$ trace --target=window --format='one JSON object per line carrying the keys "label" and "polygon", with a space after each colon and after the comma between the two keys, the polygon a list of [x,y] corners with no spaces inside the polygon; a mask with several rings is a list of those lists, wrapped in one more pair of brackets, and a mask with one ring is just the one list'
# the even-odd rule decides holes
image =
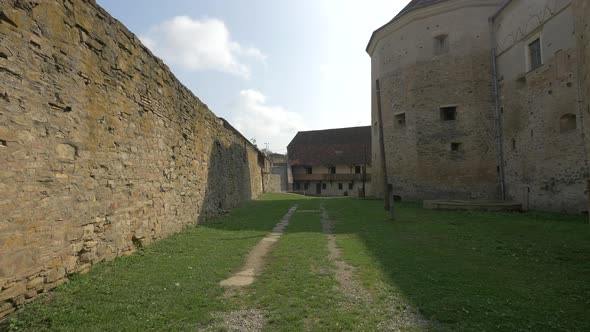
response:
{"label": "window", "polygon": [[448,35],[444,34],[437,36],[434,39],[434,51],[435,55],[439,55],[444,54],[449,52],[449,50]]}
{"label": "window", "polygon": [[443,121],[452,121],[456,120],[457,114],[457,109],[456,105],[451,107],[441,107],[440,110],[440,119]]}
{"label": "window", "polygon": [[406,123],[406,114],[404,113],[399,114],[395,115],[395,121],[396,127],[400,128],[405,127]]}
{"label": "window", "polygon": [[306,167],[306,174],[312,174],[312,167]]}
{"label": "window", "polygon": [[460,143],[453,142],[455,143],[451,143],[451,151],[456,152],[460,151],[461,149],[462,144]]}
{"label": "window", "polygon": [[361,172],[361,166],[355,166],[355,174],[360,174]]}
{"label": "window", "polygon": [[304,190],[308,190],[309,186],[309,183],[305,183],[304,186]]}
{"label": "window", "polygon": [[564,133],[572,131],[577,129],[577,118],[575,114],[564,114],[560,119],[560,133]]}
{"label": "window", "polygon": [[352,190],[354,186],[354,184],[353,183],[349,183],[349,187],[348,185],[349,190]]}
{"label": "window", "polygon": [[529,69],[530,71],[534,70],[538,68],[543,65],[542,59],[541,42],[540,38],[535,39],[535,40],[528,44],[529,60]]}
{"label": "window", "polygon": [[325,190],[326,190],[326,183],[322,183],[322,189]]}
{"label": "window", "polygon": [[295,188],[293,189],[298,190],[300,189],[300,185],[297,181],[294,185]]}
{"label": "window", "polygon": [[338,184],[338,189],[341,190],[343,189],[343,184],[341,183]]}
{"label": "window", "polygon": [[336,167],[330,167],[330,174],[336,174]]}

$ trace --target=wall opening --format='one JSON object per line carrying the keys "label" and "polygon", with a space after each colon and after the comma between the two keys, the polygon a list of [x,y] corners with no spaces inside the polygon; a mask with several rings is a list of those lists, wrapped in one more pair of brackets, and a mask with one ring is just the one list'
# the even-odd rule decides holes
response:
{"label": "wall opening", "polygon": [[330,174],[336,174],[336,167],[330,167]]}
{"label": "wall opening", "polygon": [[451,151],[456,152],[457,152],[461,151],[462,145],[463,144],[458,142],[454,142],[452,143],[451,144]]}
{"label": "wall opening", "polygon": [[563,115],[560,119],[560,133],[565,133],[576,130],[577,128],[577,118],[575,114],[568,113],[570,114],[568,114]]}
{"label": "wall opening", "polygon": [[448,35],[444,34],[443,34],[436,36],[434,39],[434,51],[435,55],[439,55],[444,54],[449,52],[449,48]]}
{"label": "wall opening", "polygon": [[327,183],[322,183],[322,190],[326,190],[326,186],[327,188],[326,184]]}
{"label": "wall opening", "polygon": [[361,172],[361,166],[355,166],[355,174],[360,174]]}
{"label": "wall opening", "polygon": [[0,139],[0,148],[5,147],[7,147],[7,141],[5,140]]}
{"label": "wall opening", "polygon": [[343,189],[343,184],[341,183],[338,184],[338,189],[341,190]]}
{"label": "wall opening", "polygon": [[456,120],[457,116],[457,108],[456,106],[453,106],[449,107],[441,107],[440,110],[440,119],[443,121],[452,121]]}
{"label": "wall opening", "polygon": [[305,168],[306,170],[306,174],[312,174],[312,167],[307,167]]}
{"label": "wall opening", "polygon": [[304,186],[304,190],[308,190],[309,186],[309,183],[305,183]]}
{"label": "wall opening", "polygon": [[529,71],[535,70],[536,69],[542,66],[543,62],[542,59],[541,42],[540,37],[534,40],[528,44],[529,67]]}
{"label": "wall opening", "polygon": [[395,115],[395,121],[396,127],[400,128],[405,127],[406,123],[406,114],[404,113],[399,114]]}
{"label": "wall opening", "polygon": [[352,183],[353,182],[349,183],[348,189],[351,190],[354,188],[354,184]]}

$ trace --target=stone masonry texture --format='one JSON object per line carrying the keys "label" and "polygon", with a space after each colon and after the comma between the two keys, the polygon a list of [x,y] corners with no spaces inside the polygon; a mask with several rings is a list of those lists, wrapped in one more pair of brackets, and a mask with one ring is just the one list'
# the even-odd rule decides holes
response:
{"label": "stone masonry texture", "polygon": [[[379,165],[383,157],[379,154],[378,107],[380,101],[382,114],[387,180],[394,194],[406,200],[449,199],[505,199],[521,203],[526,208],[578,214],[588,210],[588,158],[590,154],[589,49],[589,1],[573,0],[514,0],[510,1],[466,0],[420,2],[425,6],[414,6],[374,33],[367,48],[372,60],[372,91],[373,165]],[[541,57],[540,66],[532,69],[530,44],[538,40]],[[374,194],[382,198],[383,178],[380,167],[374,169]],[[454,119],[443,119],[441,108],[454,107]]]}
{"label": "stone masonry texture", "polygon": [[[499,183],[497,175],[497,147],[495,140],[494,104],[491,74],[489,30],[487,18],[492,15],[501,1],[483,6],[468,5],[452,10],[446,10],[436,14],[412,17],[412,13],[386,28],[374,39],[374,49],[370,51],[372,64],[372,85],[373,165],[380,165],[377,100],[376,85],[379,80],[388,183],[392,185],[393,193],[405,200],[419,200],[440,198],[465,199],[471,198],[495,199],[499,192]],[[373,186],[375,195],[382,196],[382,177],[380,167],[374,167]],[[441,109],[445,107],[456,107],[456,119],[449,121],[441,120]],[[446,46],[441,50],[437,49],[437,43],[443,39]],[[453,144],[457,147],[456,152],[452,150]]]}
{"label": "stone masonry texture", "polygon": [[139,246],[161,239],[203,219],[223,212],[244,201],[257,197],[263,190],[262,180],[265,161],[258,150],[211,112],[205,105],[177,80],[163,62],[151,54],[132,33],[91,0],[56,0],[38,1],[0,0],[0,193],[0,318],[36,296],[64,282],[69,274],[87,271],[93,264],[131,253]]}
{"label": "stone masonry texture", "polygon": [[[576,29],[578,48],[579,77],[581,93],[580,104],[584,134],[586,151],[586,155],[590,156],[590,1],[584,0],[574,0],[574,9],[576,24]],[[590,190],[590,179],[585,190]],[[590,196],[589,195],[588,208],[590,212]]]}
{"label": "stone masonry texture", "polygon": [[[587,210],[587,199],[585,193],[588,171],[587,158],[584,148],[584,136],[578,119],[577,129],[565,131],[560,129],[560,119],[569,113],[581,119],[579,100],[578,57],[574,24],[574,12],[570,1],[540,0],[514,1],[501,11],[495,21],[495,31],[503,127],[503,139],[507,196],[509,200],[518,201],[531,208],[578,214]],[[543,65],[536,69],[527,68],[523,51],[531,40],[537,38],[535,31],[541,31]]]}

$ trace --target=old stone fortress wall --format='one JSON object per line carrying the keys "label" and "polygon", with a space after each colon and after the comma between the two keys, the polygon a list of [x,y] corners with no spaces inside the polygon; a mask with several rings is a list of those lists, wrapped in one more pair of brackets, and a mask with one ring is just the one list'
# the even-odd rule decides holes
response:
{"label": "old stone fortress wall", "polygon": [[[518,202],[527,208],[579,214],[588,210],[587,183],[589,175],[587,146],[589,140],[587,119],[590,115],[587,84],[587,35],[589,16],[581,9],[588,1],[556,0],[425,0],[412,2],[408,11],[374,33],[367,49],[372,58],[373,99],[372,103],[373,151],[378,151],[378,107],[381,102],[388,180],[395,194],[406,200],[447,199],[505,199]],[[373,178],[376,190],[384,187],[381,169],[375,169]],[[541,64],[535,64],[530,53],[535,44]],[[379,165],[382,156],[374,152],[372,164]]]}
{"label": "old stone fortress wall", "polygon": [[258,196],[263,190],[262,178],[266,161],[259,151],[222,119],[215,116],[206,106],[175,78],[168,68],[145,48],[136,37],[92,0],[60,0],[34,1],[0,0],[0,317],[17,306],[62,283],[68,274],[86,271],[95,263],[131,253],[138,247],[179,231],[184,227]]}

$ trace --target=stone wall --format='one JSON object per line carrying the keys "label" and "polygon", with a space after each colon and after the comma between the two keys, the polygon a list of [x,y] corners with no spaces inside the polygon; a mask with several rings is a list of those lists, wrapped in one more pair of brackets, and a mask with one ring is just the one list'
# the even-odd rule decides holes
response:
{"label": "stone wall", "polygon": [[[507,5],[495,19],[494,27],[503,122],[503,143],[504,149],[507,199],[523,203],[528,208],[571,213],[579,213],[588,209],[585,192],[588,171],[587,157],[583,150],[584,139],[581,128],[581,116],[578,101],[579,94],[577,54],[573,12],[570,0],[516,0]],[[530,68],[528,57],[528,44],[540,37],[543,63],[538,69]],[[565,128],[562,123],[570,115],[578,121],[576,128]]]}
{"label": "stone wall", "polygon": [[273,165],[270,178],[268,192],[288,192],[288,173],[287,169],[288,167],[286,163],[282,163],[284,164]]}
{"label": "stone wall", "polygon": [[[419,200],[441,198],[466,199],[470,198],[493,199],[500,195],[497,168],[496,128],[491,73],[488,19],[499,7],[502,1],[448,1],[409,13],[375,33],[368,47],[372,62],[373,94],[372,112],[373,132],[373,165],[377,165],[373,172],[372,183],[375,195],[382,196],[382,178],[380,165],[376,83],[379,81],[388,178],[394,194],[405,200]],[[441,117],[441,107],[456,107],[456,120],[444,121]],[[444,38],[444,49],[438,49],[439,38]],[[453,143],[459,144],[457,150],[453,151]]]}
{"label": "stone wall", "polygon": [[264,157],[240,135],[229,129],[205,105],[177,80],[166,66],[146,49],[133,34],[91,0],[36,1],[0,0],[0,192],[0,317],[12,311],[15,307],[64,282],[69,274],[87,271],[94,263],[132,253],[137,246],[150,244],[206,217],[214,215],[261,194]]}
{"label": "stone wall", "polygon": [[[574,0],[574,7],[578,52],[578,69],[580,85],[580,104],[586,151],[586,155],[590,157],[590,19],[590,1],[584,0]],[[589,179],[587,190],[587,196],[590,189],[590,181]],[[589,195],[588,210],[590,212],[590,197]]]}

